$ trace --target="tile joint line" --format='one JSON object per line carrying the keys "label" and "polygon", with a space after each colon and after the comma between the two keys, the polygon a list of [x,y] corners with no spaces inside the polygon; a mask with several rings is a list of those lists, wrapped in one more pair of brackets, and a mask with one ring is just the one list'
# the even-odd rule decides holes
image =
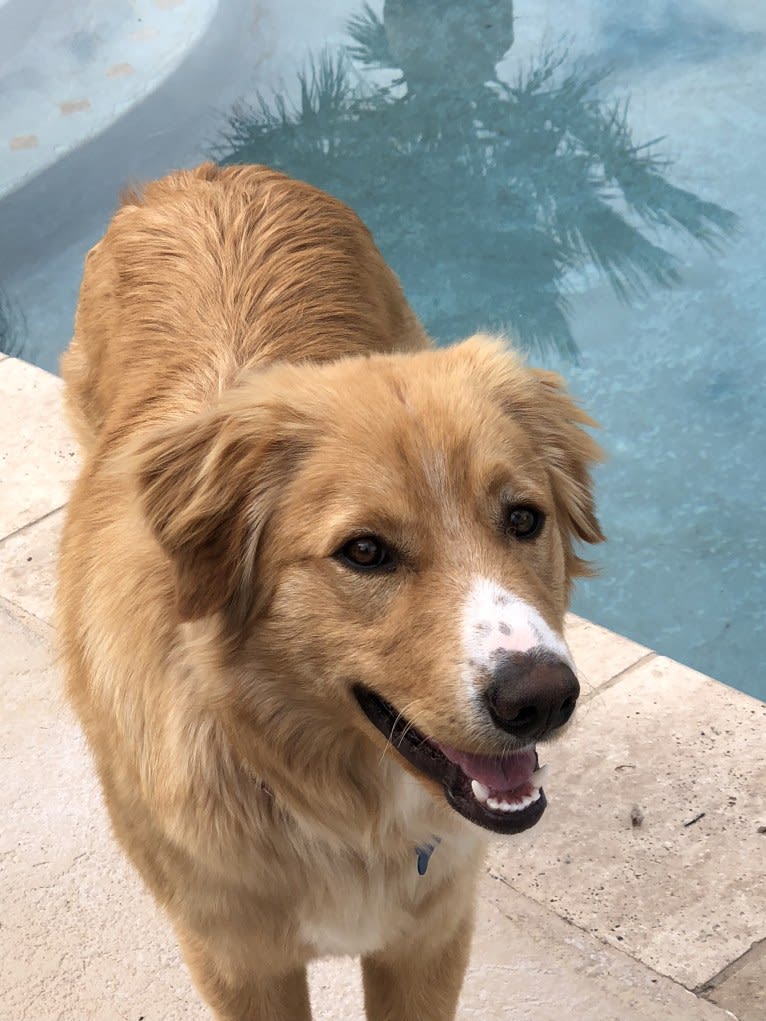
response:
{"label": "tile joint line", "polygon": [[706,998],[730,978],[736,974],[752,960],[759,960],[766,957],[766,938],[755,941],[741,954],[709,979],[691,990],[697,995]]}
{"label": "tile joint line", "polygon": [[584,702],[588,703],[605,691],[611,689],[623,680],[635,670],[651,661],[653,658],[658,658],[660,654],[653,650],[648,650],[644,655],[595,688],[590,692],[587,693]]}
{"label": "tile joint line", "polygon": [[0,610],[3,610],[26,626],[36,628],[41,628],[45,635],[49,637],[55,634],[55,626],[52,621],[39,616],[14,600],[5,595],[0,592]]}
{"label": "tile joint line", "polygon": [[60,505],[56,507],[30,522],[24,524],[0,538],[0,546],[2,546],[6,541],[19,536],[22,533],[36,525],[41,523],[60,511],[66,507],[66,501]]}

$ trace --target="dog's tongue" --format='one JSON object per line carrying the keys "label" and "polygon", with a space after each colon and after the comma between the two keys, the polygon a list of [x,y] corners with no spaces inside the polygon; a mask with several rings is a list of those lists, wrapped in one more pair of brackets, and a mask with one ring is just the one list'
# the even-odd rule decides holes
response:
{"label": "dog's tongue", "polygon": [[475,755],[455,749],[447,745],[439,744],[439,748],[448,759],[459,766],[470,779],[475,780],[492,790],[503,791],[513,790],[529,782],[536,768],[537,758],[534,747],[501,757]]}

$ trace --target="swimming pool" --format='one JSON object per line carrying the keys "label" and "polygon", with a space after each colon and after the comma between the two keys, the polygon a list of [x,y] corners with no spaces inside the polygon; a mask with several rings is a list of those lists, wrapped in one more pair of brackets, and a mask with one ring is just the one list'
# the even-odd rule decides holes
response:
{"label": "swimming pool", "polygon": [[[36,0],[0,3],[0,87],[15,100],[0,122],[0,286],[0,330],[6,347],[52,370],[69,338],[83,254],[101,233],[123,183],[215,156],[224,160],[268,162],[329,190],[352,204],[369,225],[430,332],[443,343],[486,327],[515,334],[534,362],[558,369],[599,421],[609,459],[598,475],[599,505],[609,544],[597,553],[601,576],[578,586],[575,611],[765,699],[766,679],[761,671],[766,587],[766,401],[766,290],[763,285],[766,239],[766,8],[750,0],[648,0],[637,13],[618,1],[387,0],[383,3],[215,0],[82,2],[77,16]],[[35,70],[49,51],[45,75]]]}

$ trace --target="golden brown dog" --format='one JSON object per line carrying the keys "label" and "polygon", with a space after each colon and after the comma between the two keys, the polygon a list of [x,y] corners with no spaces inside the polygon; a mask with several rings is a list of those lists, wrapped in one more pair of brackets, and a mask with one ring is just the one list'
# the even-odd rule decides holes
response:
{"label": "golden brown dog", "polygon": [[340,201],[265,168],[205,166],[163,179],[128,197],[86,263],[73,343],[63,359],[69,409],[87,456],[69,506],[60,565],[60,626],[69,692],[93,750],[116,836],[172,921],[195,981],[220,1021],[306,1021],[310,1016],[305,967],[316,956],[351,952],[362,957],[367,1016],[374,1021],[445,1021],[453,1017],[471,942],[473,886],[488,831],[515,833],[536,823],[545,806],[535,747],[570,718],[579,690],[561,633],[571,580],[585,569],[573,550],[573,540],[600,541],[588,471],[599,450],[582,428],[588,421],[551,374],[527,369],[498,341],[479,336],[448,349],[434,350],[361,222]]}

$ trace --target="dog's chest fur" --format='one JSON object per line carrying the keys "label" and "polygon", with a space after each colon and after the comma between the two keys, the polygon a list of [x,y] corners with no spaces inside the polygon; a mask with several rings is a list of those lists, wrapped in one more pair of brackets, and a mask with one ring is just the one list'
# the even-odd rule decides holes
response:
{"label": "dog's chest fur", "polygon": [[[415,779],[397,767],[398,776],[391,805],[392,817],[406,835],[395,854],[389,849],[372,847],[362,860],[337,873],[335,887],[326,887],[326,897],[304,908],[300,918],[300,936],[318,955],[363,955],[376,952],[391,944],[417,924],[418,909],[425,897],[446,880],[462,873],[471,874],[486,842],[485,836],[477,829],[456,818],[445,832],[443,820],[434,814],[434,798]],[[418,873],[418,848],[430,843],[436,845],[424,875]]]}

